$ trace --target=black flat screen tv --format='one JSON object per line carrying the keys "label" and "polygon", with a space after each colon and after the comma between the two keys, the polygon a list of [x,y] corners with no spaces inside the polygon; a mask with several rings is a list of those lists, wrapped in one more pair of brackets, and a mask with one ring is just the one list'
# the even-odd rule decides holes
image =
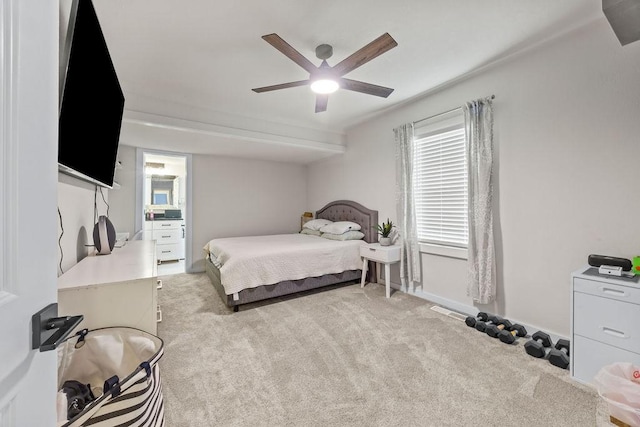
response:
{"label": "black flat screen tv", "polygon": [[114,184],[114,177],[124,105],[125,99],[97,16],[91,0],[74,0],[69,27],[71,33],[68,60],[61,95],[59,122],[58,155],[59,171],[105,187],[112,188]]}

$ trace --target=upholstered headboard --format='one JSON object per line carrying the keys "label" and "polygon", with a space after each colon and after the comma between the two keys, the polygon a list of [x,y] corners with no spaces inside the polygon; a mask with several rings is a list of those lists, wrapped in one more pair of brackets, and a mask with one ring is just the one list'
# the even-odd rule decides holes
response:
{"label": "upholstered headboard", "polygon": [[369,243],[373,243],[378,242],[378,234],[376,228],[378,221],[378,211],[369,209],[356,202],[347,200],[340,200],[331,202],[316,212],[316,219],[326,219],[332,221],[352,221],[361,225],[361,230],[365,235],[363,240]]}

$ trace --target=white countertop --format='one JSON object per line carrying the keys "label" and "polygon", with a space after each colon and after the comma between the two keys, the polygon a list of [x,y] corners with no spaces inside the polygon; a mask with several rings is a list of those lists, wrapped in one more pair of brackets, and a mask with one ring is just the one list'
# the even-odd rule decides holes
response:
{"label": "white countertop", "polygon": [[156,248],[156,242],[152,240],[136,240],[127,242],[123,248],[115,248],[110,255],[89,255],[58,278],[58,289],[65,289],[141,279],[157,276]]}

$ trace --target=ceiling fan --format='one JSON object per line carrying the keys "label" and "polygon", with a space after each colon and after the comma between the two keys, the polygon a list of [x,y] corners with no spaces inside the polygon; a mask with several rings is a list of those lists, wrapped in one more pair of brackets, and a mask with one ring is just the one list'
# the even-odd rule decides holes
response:
{"label": "ceiling fan", "polygon": [[329,94],[340,88],[386,98],[392,93],[394,89],[345,78],[343,76],[396,46],[398,44],[387,32],[332,67],[325,61],[333,55],[333,47],[323,43],[316,48],[316,56],[323,61],[320,66],[316,66],[275,33],[262,36],[262,38],[286,56],[310,73],[309,79],[252,89],[255,93],[259,93],[305,85],[309,85],[316,94],[315,113],[326,111]]}

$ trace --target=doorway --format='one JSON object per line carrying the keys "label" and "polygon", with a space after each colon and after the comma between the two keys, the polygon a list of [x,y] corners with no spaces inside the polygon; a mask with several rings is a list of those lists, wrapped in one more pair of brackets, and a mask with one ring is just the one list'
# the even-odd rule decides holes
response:
{"label": "doorway", "polygon": [[142,239],[156,241],[156,252],[158,261],[157,272],[159,276],[183,273],[189,270],[190,257],[188,231],[190,214],[190,155],[155,151],[143,149],[139,150],[138,173],[141,182],[138,193],[138,203],[139,218],[135,218],[137,224],[139,220]]}

